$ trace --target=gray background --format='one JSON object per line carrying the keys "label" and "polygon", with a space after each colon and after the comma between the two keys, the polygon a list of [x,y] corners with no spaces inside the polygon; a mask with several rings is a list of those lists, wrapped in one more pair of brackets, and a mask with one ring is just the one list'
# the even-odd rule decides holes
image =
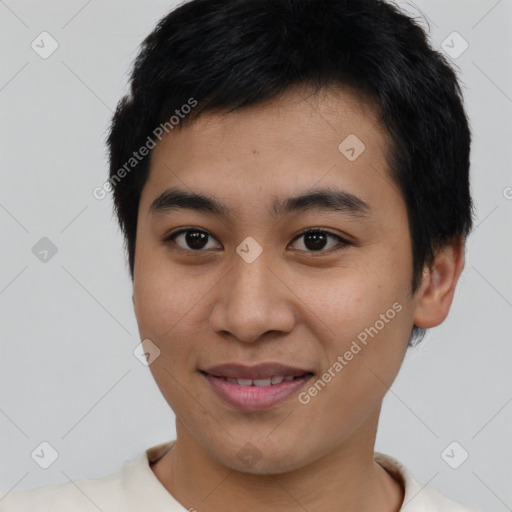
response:
{"label": "gray background", "polygon": [[[175,438],[174,417],[148,371],[132,354],[139,342],[121,236],[112,216],[110,198],[96,200],[91,191],[108,177],[104,137],[115,105],[127,88],[127,72],[143,38],[175,3],[168,1],[50,1],[0,0],[0,51],[1,159],[0,221],[3,235],[0,281],[1,352],[0,363],[0,497],[10,491],[86,477],[100,477],[119,470],[123,462],[152,445]],[[512,0],[448,1],[421,0],[398,4],[421,19],[437,49],[455,30],[470,44],[466,51],[452,60],[462,80],[474,138],[472,153],[472,188],[477,209],[476,229],[468,241],[466,266],[448,319],[408,354],[400,374],[385,399],[376,449],[391,454],[408,466],[417,479],[466,504],[483,510],[512,511],[512,426],[511,317],[512,299],[510,218],[511,214],[512,72]],[[44,440],[58,451],[58,459],[45,471],[30,456]],[[60,46],[45,60],[30,47],[42,31],[48,31]],[[43,263],[31,250],[42,237],[48,237],[58,250]],[[453,470],[440,455],[453,440],[460,444],[450,453],[452,465],[466,450],[470,457],[457,469]],[[447,39],[454,51],[461,50],[461,39]]]}

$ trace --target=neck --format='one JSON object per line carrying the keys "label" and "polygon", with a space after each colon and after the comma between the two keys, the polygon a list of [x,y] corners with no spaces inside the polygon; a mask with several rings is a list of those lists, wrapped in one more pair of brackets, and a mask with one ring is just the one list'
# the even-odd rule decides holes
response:
{"label": "neck", "polygon": [[238,512],[242,510],[249,512],[300,512],[363,510],[386,512],[396,512],[400,509],[404,495],[403,487],[387,471],[373,460],[374,446],[378,416],[378,410],[376,415],[360,427],[350,440],[338,446],[309,465],[286,473],[261,475],[241,472],[225,466],[212,457],[190,433],[181,422],[177,420],[177,439],[172,449],[152,466],[152,470],[163,485],[176,499],[189,510],[201,512]]}

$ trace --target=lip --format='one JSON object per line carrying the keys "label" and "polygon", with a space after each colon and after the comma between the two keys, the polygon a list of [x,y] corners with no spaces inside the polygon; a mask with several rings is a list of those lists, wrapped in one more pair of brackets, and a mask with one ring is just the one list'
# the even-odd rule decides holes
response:
{"label": "lip", "polygon": [[[314,376],[313,372],[295,367],[274,363],[266,363],[251,367],[237,364],[226,364],[214,366],[200,372],[207,381],[212,390],[225,402],[235,408],[248,411],[254,411],[268,409],[281,404],[288,398],[295,394]],[[225,378],[253,379],[267,379],[273,376],[295,376],[294,380],[286,381],[276,384],[261,386],[244,386],[237,383],[228,382]]]}
{"label": "lip", "polygon": [[240,378],[247,379],[263,379],[278,375],[295,377],[303,375],[307,373],[313,373],[313,371],[304,368],[294,367],[277,363],[264,363],[253,366],[248,366],[235,363],[227,363],[209,367],[201,370],[210,375],[218,377]]}

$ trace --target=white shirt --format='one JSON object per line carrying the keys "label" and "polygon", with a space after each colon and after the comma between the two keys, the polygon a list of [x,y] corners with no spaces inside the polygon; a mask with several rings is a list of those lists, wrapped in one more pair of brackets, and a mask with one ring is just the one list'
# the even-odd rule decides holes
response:
{"label": "white shirt", "polygon": [[[169,450],[175,441],[152,446],[138,456],[125,462],[120,472],[97,479],[81,479],[56,485],[49,485],[27,490],[12,491],[0,499],[0,512],[96,512],[100,511],[105,512],[185,512],[189,510],[176,501],[157,478],[148,464],[157,460]],[[382,466],[402,482],[405,489],[405,495],[400,511],[409,512],[476,512],[471,509],[452,501],[432,488],[423,486],[413,479],[408,470],[394,458],[375,451],[374,459]]]}

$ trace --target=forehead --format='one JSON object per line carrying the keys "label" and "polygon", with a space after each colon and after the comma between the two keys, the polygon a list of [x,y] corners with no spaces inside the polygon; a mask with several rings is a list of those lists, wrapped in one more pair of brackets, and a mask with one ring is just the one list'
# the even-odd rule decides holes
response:
{"label": "forehead", "polygon": [[[292,87],[276,97],[231,111],[224,109],[207,110],[196,117],[195,112],[191,112],[190,118],[185,120],[163,138],[154,151],[157,154],[175,140],[191,142],[192,136],[202,145],[206,142],[205,138],[213,139],[236,129],[236,137],[223,143],[233,142],[240,145],[256,138],[270,142],[272,138],[282,144],[283,138],[292,139],[298,143],[306,141],[317,145],[324,136],[324,132],[328,130],[338,138],[345,133],[357,132],[359,138],[373,146],[380,143],[382,147],[387,147],[391,141],[385,126],[381,123],[378,105],[369,95],[357,92],[352,88],[329,87],[315,91],[307,85]],[[326,139],[326,143],[332,142]]]}
{"label": "forehead", "polygon": [[212,193],[234,204],[243,200],[260,201],[265,195],[275,198],[279,191],[288,196],[310,188],[316,184],[325,187],[342,186],[348,194],[355,191],[368,195],[375,188],[391,187],[396,195],[398,189],[389,175],[387,157],[390,147],[390,138],[380,122],[377,110],[371,102],[350,90],[325,89],[316,94],[298,88],[270,100],[233,111],[209,111],[164,136],[153,151],[150,171],[143,195],[151,195],[153,200],[166,189],[177,186],[197,192]]}

